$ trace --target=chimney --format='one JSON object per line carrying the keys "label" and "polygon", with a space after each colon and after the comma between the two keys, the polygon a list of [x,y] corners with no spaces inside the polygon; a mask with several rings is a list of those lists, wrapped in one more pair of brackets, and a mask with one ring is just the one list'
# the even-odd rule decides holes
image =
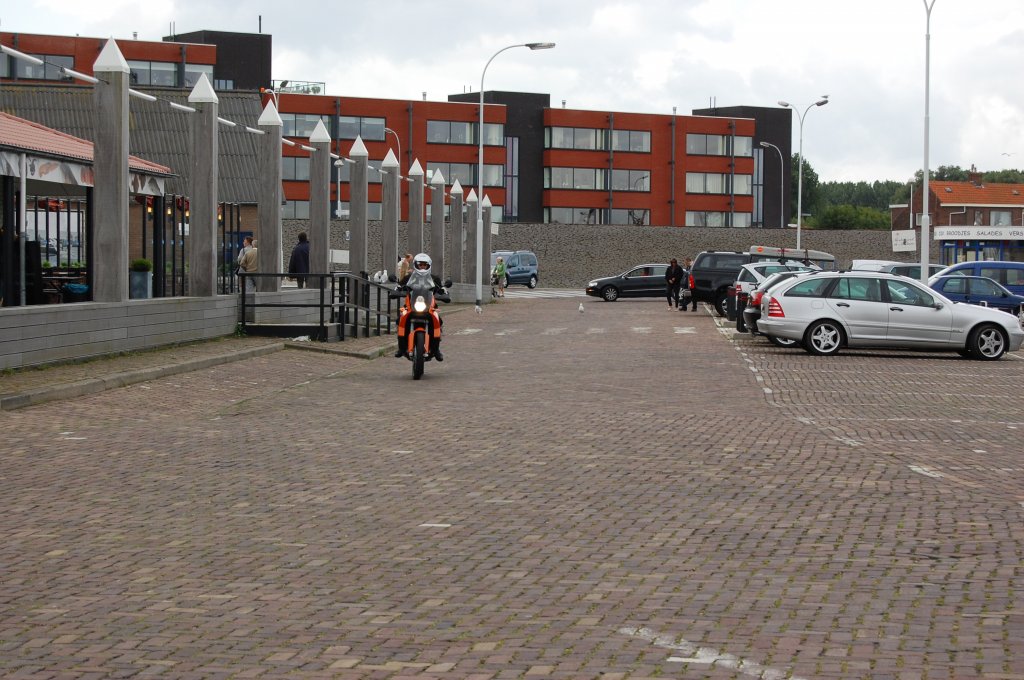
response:
{"label": "chimney", "polygon": [[968,181],[972,183],[975,187],[982,187],[982,173],[978,172],[975,165],[973,163],[968,173]]}

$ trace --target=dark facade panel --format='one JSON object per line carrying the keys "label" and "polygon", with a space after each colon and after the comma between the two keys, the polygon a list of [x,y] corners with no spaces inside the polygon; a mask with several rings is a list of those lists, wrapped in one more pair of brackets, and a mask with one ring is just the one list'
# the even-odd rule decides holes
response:
{"label": "dark facade panel", "polygon": [[268,34],[257,34],[204,30],[164,37],[164,41],[209,44],[217,46],[217,61],[214,71],[216,81],[231,81],[232,87],[225,89],[254,90],[271,86],[272,44],[272,36]]}

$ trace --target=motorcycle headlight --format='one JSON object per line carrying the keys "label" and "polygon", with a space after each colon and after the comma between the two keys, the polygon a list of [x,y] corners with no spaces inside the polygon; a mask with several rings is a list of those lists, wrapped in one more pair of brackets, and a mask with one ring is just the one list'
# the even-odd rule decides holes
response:
{"label": "motorcycle headlight", "polygon": [[422,295],[416,298],[413,305],[415,311],[419,313],[426,311],[427,307],[426,301]]}

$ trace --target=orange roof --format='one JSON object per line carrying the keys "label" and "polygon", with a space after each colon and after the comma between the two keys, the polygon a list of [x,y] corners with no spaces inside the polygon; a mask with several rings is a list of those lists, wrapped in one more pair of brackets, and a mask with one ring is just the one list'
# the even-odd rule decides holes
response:
{"label": "orange roof", "polygon": [[[24,151],[40,153],[49,156],[81,161],[91,164],[94,158],[93,143],[18,117],[0,111],[0,148],[6,148],[20,152]],[[153,175],[163,175],[170,176],[174,174],[171,168],[129,155],[129,168],[133,171]]]}
{"label": "orange roof", "polygon": [[1024,184],[993,184],[966,182],[936,181],[931,180],[929,184],[929,189],[937,198],[940,204],[947,205],[992,206],[1024,206]]}

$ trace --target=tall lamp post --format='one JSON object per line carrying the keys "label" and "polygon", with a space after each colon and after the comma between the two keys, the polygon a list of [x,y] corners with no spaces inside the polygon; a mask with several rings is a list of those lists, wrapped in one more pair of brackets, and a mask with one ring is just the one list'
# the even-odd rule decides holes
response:
{"label": "tall lamp post", "polygon": [[935,0],[923,0],[926,12],[926,30],[925,81],[924,139],[923,176],[921,234],[921,280],[926,286],[929,278],[930,248],[929,242],[930,230],[929,193],[929,138],[930,60],[930,17]]}
{"label": "tall lamp post", "polygon": [[[760,146],[767,148],[769,147],[775,149],[779,156],[780,162],[780,229],[784,228],[785,210],[784,183],[784,176],[785,172],[784,158],[779,147],[766,141],[760,141]],[[797,248],[799,248],[799,239]]]}
{"label": "tall lamp post", "polygon": [[[550,49],[556,47],[554,42],[535,42],[531,43],[509,45],[495,52],[486,63],[481,76],[481,84],[479,92],[478,160],[478,177],[477,198],[482,201],[484,197],[483,190],[483,180],[484,158],[483,154],[484,142],[484,81],[487,69],[492,61],[501,53],[507,50],[519,47],[526,47],[532,50]],[[483,239],[483,211],[478,208],[476,224],[476,250],[475,285],[476,307],[480,307],[482,303]]]}
{"label": "tall lamp post", "polygon": [[797,113],[799,122],[799,154],[798,177],[798,200],[797,223],[796,246],[797,250],[801,248],[802,206],[802,170],[803,160],[802,145],[803,125],[805,116],[812,107],[819,107],[828,104],[828,95],[824,95],[820,100],[809,105],[804,110],[802,114],[796,108],[786,101],[780,100],[778,104],[784,107],[791,108]]}

